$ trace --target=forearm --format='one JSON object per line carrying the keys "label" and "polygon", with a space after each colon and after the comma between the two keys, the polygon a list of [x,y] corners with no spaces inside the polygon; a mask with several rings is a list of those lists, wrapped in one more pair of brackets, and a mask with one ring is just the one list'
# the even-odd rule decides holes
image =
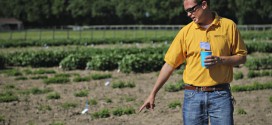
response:
{"label": "forearm", "polygon": [[158,77],[156,82],[153,88],[153,90],[152,90],[150,95],[155,96],[156,96],[156,95],[159,90],[165,83],[168,79],[174,70],[174,68],[169,65],[166,63],[165,63],[162,68],[160,72],[159,77]]}
{"label": "forearm", "polygon": [[242,64],[244,64],[246,61],[246,56],[243,56],[236,55],[232,56],[220,56],[221,62],[221,64],[225,65],[229,65],[236,66]]}

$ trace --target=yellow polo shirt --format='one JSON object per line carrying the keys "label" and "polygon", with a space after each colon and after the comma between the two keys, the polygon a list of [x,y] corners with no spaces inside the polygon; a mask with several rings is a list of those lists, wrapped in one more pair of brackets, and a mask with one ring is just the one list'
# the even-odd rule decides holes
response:
{"label": "yellow polo shirt", "polygon": [[183,75],[183,79],[185,83],[190,84],[196,86],[211,86],[216,85],[222,83],[230,83],[233,79],[233,67],[226,65],[216,65],[208,69],[201,66],[200,57],[200,42],[204,41],[209,42],[211,47],[212,55],[219,56],[231,56],[233,55],[246,56],[247,52],[246,47],[234,22],[228,19],[220,17],[215,13],[215,18],[211,25],[206,29],[202,28],[197,24],[193,22],[190,23],[181,29],[173,41],[166,54],[164,59],[166,63],[175,68],[186,61],[186,66]]}

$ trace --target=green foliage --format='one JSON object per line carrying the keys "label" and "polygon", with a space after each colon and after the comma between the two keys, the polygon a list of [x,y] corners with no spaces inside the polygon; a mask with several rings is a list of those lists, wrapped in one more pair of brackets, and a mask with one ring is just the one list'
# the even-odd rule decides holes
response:
{"label": "green foliage", "polygon": [[268,89],[272,89],[272,82],[270,81],[271,82],[264,83],[260,83],[256,82],[252,84],[246,85],[235,85],[231,87],[231,90],[234,92],[249,91],[259,90]]}
{"label": "green foliage", "polygon": [[249,70],[248,74],[248,78],[251,78],[263,76],[272,76],[272,70],[267,70],[269,71],[263,70],[259,71]]}
{"label": "green foliage", "polygon": [[163,54],[145,54],[139,53],[141,54],[136,54],[126,55],[121,61],[119,65],[120,66],[120,70],[125,73],[135,72],[139,72],[143,73],[144,72],[159,71],[161,68],[164,62],[163,59]]}
{"label": "green foliage", "polygon": [[110,74],[92,74],[91,77],[93,80],[98,80],[103,79],[110,78],[113,76]]}
{"label": "green foliage", "polygon": [[134,114],[135,113],[135,109],[131,107],[122,108],[120,107],[118,108],[113,109],[112,113],[114,116],[118,116],[127,115]]}
{"label": "green foliage", "polygon": [[15,80],[27,80],[28,78],[24,76],[18,76],[20,77],[16,77]]}
{"label": "green foliage", "polygon": [[101,55],[97,55],[93,57],[91,61],[87,63],[87,69],[94,70],[113,70],[118,68],[118,61],[122,59],[122,56],[118,54],[110,53],[109,54]]}
{"label": "green foliage", "polygon": [[235,72],[234,75],[234,79],[236,80],[243,79],[244,76],[242,72],[238,71],[239,72]]}
{"label": "green foliage", "polygon": [[68,110],[66,109],[76,108],[77,106],[77,104],[72,102],[66,102],[62,104],[61,105],[62,108]]}
{"label": "green foliage", "polygon": [[5,122],[5,116],[1,115],[0,116],[0,122]]}
{"label": "green foliage", "polygon": [[0,95],[0,103],[3,102],[8,102],[17,101],[20,99],[13,93],[15,92],[9,91],[3,91],[5,92],[1,92]]}
{"label": "green foliage", "polygon": [[91,78],[88,76],[84,77],[76,77],[72,80],[75,82],[89,81],[90,81]]}
{"label": "green foliage", "polygon": [[80,91],[75,93],[74,95],[77,97],[87,97],[89,92],[88,90],[82,90]]}
{"label": "green foliage", "polygon": [[246,115],[247,113],[244,109],[240,108],[237,110],[238,115]]}
{"label": "green foliage", "polygon": [[52,89],[48,88],[42,89],[35,87],[34,87],[30,89],[30,93],[35,95],[38,94],[43,94],[48,93],[54,91]]}
{"label": "green foliage", "polygon": [[182,90],[184,88],[184,84],[183,80],[182,80],[178,82],[173,84],[166,84],[164,88],[165,88],[165,91],[170,92],[176,92]]}
{"label": "green foliage", "polygon": [[63,59],[60,63],[61,68],[65,70],[83,69],[86,67],[86,64],[89,59],[90,61],[90,57],[79,54],[70,54],[70,55]]}
{"label": "green foliage", "polygon": [[47,95],[47,99],[60,99],[60,94],[56,92],[51,92]]}
{"label": "green foliage", "polygon": [[48,125],[65,125],[63,122],[59,121],[53,121],[53,122]]}
{"label": "green foliage", "polygon": [[39,105],[38,110],[41,111],[51,111],[52,110],[51,106],[47,105]]}
{"label": "green foliage", "polygon": [[8,84],[3,87],[6,89],[14,89],[15,87],[15,85],[13,84]]}
{"label": "green foliage", "polygon": [[116,81],[118,82],[113,82],[111,86],[113,87],[111,88],[127,88],[125,87],[131,88],[135,87],[135,83],[130,81],[126,82],[122,81]]}
{"label": "green foliage", "polygon": [[109,98],[105,98],[106,103],[112,103],[112,100]]}
{"label": "green foliage", "polygon": [[[272,52],[272,43],[268,42],[263,42],[258,41],[254,42],[247,42],[246,45],[247,50],[249,54],[253,52],[257,52],[270,53]],[[254,33],[264,33],[260,31],[256,32]],[[266,38],[264,35],[263,37],[259,36],[262,38]],[[270,32],[272,35],[272,29],[271,32]],[[270,37],[272,36],[269,34]],[[249,35],[252,36],[252,34]],[[270,38],[271,40],[272,38]]]}
{"label": "green foliage", "polygon": [[0,69],[3,69],[4,68],[6,64],[6,59],[7,61],[6,57],[5,57],[2,55],[0,55]]}
{"label": "green foliage", "polygon": [[57,72],[54,70],[49,70],[40,69],[32,71],[32,74],[55,74]]}
{"label": "green foliage", "polygon": [[9,76],[22,76],[23,75],[21,71],[17,69],[6,69],[8,70],[3,70],[2,73],[7,74]]}
{"label": "green foliage", "polygon": [[94,99],[90,99],[89,101],[89,105],[97,105],[98,102]]}
{"label": "green foliage", "polygon": [[270,95],[269,100],[272,104],[272,96],[271,97]]}
{"label": "green foliage", "polygon": [[47,79],[49,77],[45,76],[31,76],[30,79],[35,79],[33,80],[42,79]]}
{"label": "green foliage", "polygon": [[70,82],[70,79],[66,77],[51,77],[53,78],[49,78],[42,80],[45,82],[43,83],[50,84],[64,84]]}
{"label": "green foliage", "polygon": [[107,109],[102,109],[101,111],[95,112],[92,114],[91,115],[92,117],[96,119],[99,118],[105,118],[110,117],[110,111]]}
{"label": "green foliage", "polygon": [[268,57],[255,58],[251,58],[247,59],[245,66],[249,68],[251,70],[267,69],[271,69],[272,67],[272,57],[270,56],[266,56]]}
{"label": "green foliage", "polygon": [[175,100],[177,101],[170,102],[168,105],[169,108],[174,109],[177,107],[181,107],[181,102],[179,100]]}

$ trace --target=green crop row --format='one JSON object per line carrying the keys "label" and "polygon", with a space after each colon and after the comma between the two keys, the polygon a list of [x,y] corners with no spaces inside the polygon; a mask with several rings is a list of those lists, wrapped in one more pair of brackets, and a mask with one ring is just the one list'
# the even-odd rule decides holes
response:
{"label": "green crop row", "polygon": [[125,39],[116,39],[118,38],[112,39],[59,39],[55,40],[51,39],[37,40],[0,40],[0,47],[4,48],[15,47],[20,47],[39,46],[57,46],[76,45],[81,45],[85,46],[90,45],[112,44],[122,44],[141,43],[154,43],[159,42],[170,41],[174,38],[170,37],[161,37],[159,38],[143,38]]}
{"label": "green crop row", "polygon": [[4,66],[21,66],[42,67],[47,67],[60,66],[63,70],[83,69],[85,68],[95,70],[108,70],[119,69],[124,72],[128,73],[132,71],[135,72],[146,72],[150,71],[159,70],[163,63],[163,56],[168,47],[158,47],[156,48],[150,47],[146,48],[131,48],[123,49],[125,48],[107,49],[97,49],[79,48],[75,50],[54,50],[48,51],[50,50],[36,51],[28,51],[22,52],[16,51],[12,53],[7,53],[0,55],[5,60]]}
{"label": "green crop row", "polygon": [[271,69],[272,67],[272,57],[270,56],[266,56],[268,57],[255,58],[251,58],[247,59],[247,60],[245,64],[245,66],[249,68],[251,70],[267,69]]}
{"label": "green crop row", "polygon": [[272,82],[270,81],[271,82],[263,83],[259,83],[257,82],[252,84],[246,85],[235,85],[231,87],[231,90],[234,92],[249,91],[259,90],[268,89],[272,89]]}
{"label": "green crop row", "polygon": [[263,76],[272,76],[272,70],[267,71],[261,70],[263,71],[257,71],[249,70],[248,74],[248,78],[251,78]]}
{"label": "green crop row", "polygon": [[271,53],[272,51],[272,43],[270,42],[247,42],[246,45],[247,49],[249,54],[253,52],[260,52]]}

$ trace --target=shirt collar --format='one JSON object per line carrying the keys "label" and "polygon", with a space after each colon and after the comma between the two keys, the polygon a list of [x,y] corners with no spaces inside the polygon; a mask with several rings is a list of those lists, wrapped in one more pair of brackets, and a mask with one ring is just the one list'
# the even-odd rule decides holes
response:
{"label": "shirt collar", "polygon": [[[217,13],[213,11],[212,13],[216,16],[215,17],[212,23],[211,24],[211,25],[215,25],[215,26],[219,25],[220,22],[220,18]],[[196,30],[197,29],[202,27],[197,24],[198,23],[193,22],[193,24]]]}

